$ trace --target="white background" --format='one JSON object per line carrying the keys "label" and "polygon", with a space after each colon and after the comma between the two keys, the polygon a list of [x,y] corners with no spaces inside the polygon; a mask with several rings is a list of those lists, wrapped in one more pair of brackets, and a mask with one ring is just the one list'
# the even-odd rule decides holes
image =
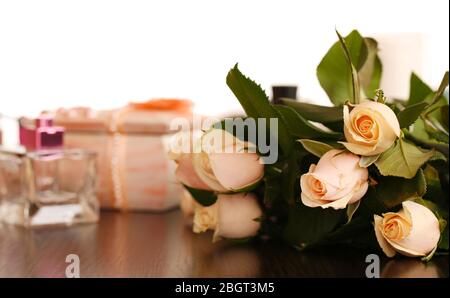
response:
{"label": "white background", "polygon": [[438,85],[444,71],[448,69],[449,39],[449,0],[411,0],[269,1],[230,0],[212,1],[189,0],[139,1],[99,1],[93,0],[61,1],[45,1],[0,0],[0,113],[12,115],[34,115],[43,109],[87,105],[96,108],[106,108],[120,106],[130,101],[145,100],[154,97],[179,97],[193,100],[199,113],[217,114],[240,107],[225,83],[226,72],[238,61],[243,72],[262,84],[269,94],[271,84],[299,84],[299,96],[327,105],[327,100],[316,79],[315,69],[326,51],[336,39],[335,27],[345,35],[355,28],[365,35],[379,38],[385,71],[383,85],[387,94],[393,96],[406,96],[410,71],[414,70],[434,87]]}

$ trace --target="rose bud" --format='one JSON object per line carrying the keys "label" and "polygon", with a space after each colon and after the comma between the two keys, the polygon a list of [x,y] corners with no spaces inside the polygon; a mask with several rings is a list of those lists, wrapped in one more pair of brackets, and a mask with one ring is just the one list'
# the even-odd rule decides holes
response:
{"label": "rose bud", "polygon": [[255,150],[255,145],[251,143],[242,141],[238,139],[231,134],[223,130],[217,129],[211,129],[202,136],[201,141],[197,143],[196,151],[201,153],[194,154],[192,164],[198,176],[207,186],[215,191],[225,193],[225,192],[240,191],[249,187],[255,184],[261,180],[264,174],[264,166]]}
{"label": "rose bud", "polygon": [[237,239],[251,237],[256,235],[260,228],[260,221],[256,220],[262,216],[262,211],[255,194],[249,193],[236,193],[238,194],[226,195],[223,194],[218,196],[218,200],[216,204],[218,204],[217,213],[218,211],[218,217],[214,235],[215,242],[221,238],[228,238]]}
{"label": "rose bud", "polygon": [[349,152],[333,149],[323,155],[320,159],[317,165],[313,164],[311,165],[308,173],[302,175],[300,180],[301,192],[301,199],[304,205],[310,207],[314,207],[342,209],[348,205],[356,202],[364,196],[368,188],[368,169],[359,166],[360,157]]}
{"label": "rose bud", "polygon": [[406,201],[402,203],[403,208],[397,213],[391,212],[383,214],[383,217],[374,214],[374,227],[377,240],[384,253],[389,257],[393,257],[398,252],[403,255],[413,257],[422,256],[426,256],[435,250],[440,238],[440,233],[439,222],[436,216],[426,207],[412,201]]}
{"label": "rose bud", "polygon": [[366,156],[371,156],[379,154],[387,150],[393,144],[400,134],[400,128],[398,120],[394,112],[389,107],[382,103],[370,101],[366,101],[353,107],[350,112],[347,105],[344,106],[343,114],[344,118],[344,132],[347,142],[341,142],[348,150],[356,154]]}
{"label": "rose bud", "polygon": [[198,204],[195,209],[194,222],[193,230],[197,233],[203,232],[207,230],[215,230],[214,235],[214,241],[224,238],[238,239],[255,236],[260,228],[260,222],[255,220],[262,216],[262,211],[258,203],[257,197],[253,194],[249,193],[238,193],[233,195],[220,194],[215,204],[205,207]]}

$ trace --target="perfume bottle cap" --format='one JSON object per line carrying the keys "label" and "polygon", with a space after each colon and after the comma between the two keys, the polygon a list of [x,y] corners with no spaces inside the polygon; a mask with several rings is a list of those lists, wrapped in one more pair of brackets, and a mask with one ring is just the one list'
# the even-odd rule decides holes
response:
{"label": "perfume bottle cap", "polygon": [[39,116],[35,121],[36,128],[37,127],[52,127],[53,125],[53,118],[48,116]]}
{"label": "perfume bottle cap", "polygon": [[63,146],[64,129],[63,127],[55,126],[53,124],[53,118],[46,116],[41,116],[34,120],[34,123],[28,119],[24,118],[20,118],[20,131],[19,129],[20,137],[20,143],[28,150],[45,150],[58,149]]}

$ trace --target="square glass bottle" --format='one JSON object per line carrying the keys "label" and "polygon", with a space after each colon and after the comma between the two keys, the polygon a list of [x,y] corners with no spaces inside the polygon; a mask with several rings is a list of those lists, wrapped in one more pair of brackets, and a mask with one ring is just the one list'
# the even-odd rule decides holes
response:
{"label": "square glass bottle", "polygon": [[22,143],[28,150],[21,152],[11,152],[1,151],[0,156],[0,221],[7,223],[29,227],[55,225],[70,225],[79,223],[96,222],[99,217],[99,205],[95,194],[96,176],[96,154],[85,150],[67,150],[62,148],[63,129],[59,127],[53,127],[50,119],[38,119],[34,128],[21,126],[20,138]]}

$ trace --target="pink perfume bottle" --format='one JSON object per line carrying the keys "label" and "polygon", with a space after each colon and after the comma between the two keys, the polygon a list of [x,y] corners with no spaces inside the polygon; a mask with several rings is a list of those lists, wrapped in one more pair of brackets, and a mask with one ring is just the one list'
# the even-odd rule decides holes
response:
{"label": "pink perfume bottle", "polygon": [[19,136],[20,144],[26,149],[22,152],[0,152],[0,221],[29,227],[55,225],[70,225],[78,223],[95,222],[99,219],[99,205],[95,193],[96,175],[96,154],[90,151],[73,149],[67,150],[63,148],[64,128],[55,126],[51,117],[41,117],[33,121],[23,118],[19,122]]}

